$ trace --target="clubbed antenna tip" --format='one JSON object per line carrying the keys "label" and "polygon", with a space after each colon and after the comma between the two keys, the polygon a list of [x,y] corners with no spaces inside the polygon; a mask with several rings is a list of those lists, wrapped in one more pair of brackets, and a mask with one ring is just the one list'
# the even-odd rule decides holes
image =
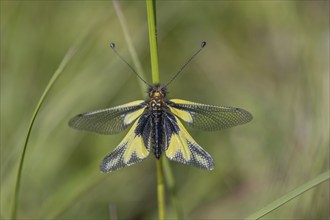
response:
{"label": "clubbed antenna tip", "polygon": [[123,57],[119,54],[115,48],[115,43],[111,42],[110,45],[111,48],[115,53],[123,62],[127,64],[127,66],[131,69],[133,73],[137,75],[137,77],[143,81],[146,85],[150,86],[135,70]]}
{"label": "clubbed antenna tip", "polygon": [[204,41],[202,41],[201,44],[201,48],[198,49],[186,62],[180,69],[171,79],[165,86],[168,86],[183,70],[191,61],[197,54],[201,52],[202,49],[206,46],[206,42]]}

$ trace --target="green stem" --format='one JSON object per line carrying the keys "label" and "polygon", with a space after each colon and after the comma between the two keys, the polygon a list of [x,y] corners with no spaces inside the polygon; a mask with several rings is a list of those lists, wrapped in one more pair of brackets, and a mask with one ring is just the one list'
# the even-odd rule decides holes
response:
{"label": "green stem", "polygon": [[158,203],[158,219],[161,220],[165,219],[165,190],[163,174],[162,158],[161,157],[158,161],[157,159],[157,185]]}
{"label": "green stem", "polygon": [[45,89],[39,101],[31,119],[23,148],[22,154],[20,160],[17,176],[15,187],[13,205],[11,216],[11,219],[16,219],[17,211],[18,201],[20,190],[21,181],[23,165],[24,165],[26,151],[30,136],[36,117],[37,116],[41,106],[43,103],[49,91],[55,82],[62,72],[69,61],[73,56],[75,52],[74,48],[70,48],[66,54],[58,68],[53,75]]}
{"label": "green stem", "polygon": [[174,177],[173,176],[170,165],[168,160],[163,160],[163,171],[164,169],[166,183],[170,192],[171,197],[171,201],[173,208],[175,208],[176,215],[176,219],[180,220],[184,219],[180,203],[177,197],[177,195]]}
{"label": "green stem", "polygon": [[157,39],[156,20],[156,9],[155,11],[156,5],[156,1],[154,0],[146,0],[147,7],[148,25],[149,34],[150,48],[151,62],[152,78],[152,82],[155,83],[159,83],[159,77],[158,58],[158,54]]}
{"label": "green stem", "polygon": [[[152,72],[152,81],[154,84],[159,83],[159,79],[158,58],[157,37],[156,28],[156,15],[155,4],[156,4],[155,0],[146,0],[147,9],[148,23],[149,36],[150,46],[151,66]],[[163,174],[162,159],[160,158],[157,162],[157,186],[158,208],[158,219],[161,220],[165,219],[165,191]]]}

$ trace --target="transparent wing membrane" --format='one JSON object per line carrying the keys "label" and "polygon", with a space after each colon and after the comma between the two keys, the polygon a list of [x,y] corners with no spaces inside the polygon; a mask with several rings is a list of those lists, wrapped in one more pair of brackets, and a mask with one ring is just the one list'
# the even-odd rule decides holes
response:
{"label": "transparent wing membrane", "polygon": [[172,99],[167,103],[171,111],[178,117],[184,121],[188,123],[189,126],[200,129],[208,131],[212,131],[217,130],[228,128],[239,125],[244,124],[252,120],[252,115],[247,111],[243,109],[231,107],[221,107],[215,106],[196,103],[179,99]]}
{"label": "transparent wing membrane", "polygon": [[227,128],[246,123],[252,120],[252,115],[247,111],[243,109],[230,107],[221,107],[196,103],[179,99],[165,100],[166,89],[157,84],[152,89],[149,93],[150,98],[145,101],[141,100],[132,102],[116,107],[80,114],[72,118],[69,122],[69,126],[81,130],[89,131],[104,134],[113,134],[121,132],[133,123],[133,124],[125,137],[115,149],[105,157],[100,166],[101,171],[106,173],[114,171],[134,164],[143,161],[152,151],[157,159],[164,153],[169,160],[175,161],[180,163],[194,166],[202,169],[211,170],[214,168],[214,162],[210,154],[203,149],[191,136],[187,131],[179,119],[185,121],[189,126],[208,131],[212,131]]}
{"label": "transparent wing membrane", "polygon": [[120,132],[127,128],[127,127],[142,114],[145,108],[145,101],[141,100],[131,102],[123,105],[107,109],[99,110],[80,114],[72,118],[69,122],[69,126],[77,129],[82,130],[94,132],[102,134],[115,134]]}

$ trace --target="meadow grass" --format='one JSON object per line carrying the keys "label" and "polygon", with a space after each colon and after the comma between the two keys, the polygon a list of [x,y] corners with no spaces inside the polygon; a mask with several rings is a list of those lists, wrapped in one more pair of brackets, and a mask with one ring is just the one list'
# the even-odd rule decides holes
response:
{"label": "meadow grass", "polygon": [[[206,40],[209,44],[203,52],[171,86],[170,96],[210,104],[242,107],[252,112],[254,119],[251,123],[237,128],[208,134],[191,129],[192,134],[201,146],[211,153],[216,163],[215,171],[209,172],[173,163],[173,175],[164,173],[170,190],[174,190],[182,206],[166,206],[166,217],[173,218],[178,207],[187,219],[210,218],[224,219],[231,218],[286,218],[325,219],[329,217],[329,190],[328,186],[329,152],[329,21],[328,2],[201,2],[179,2],[175,5],[160,1],[157,6],[159,57],[162,82],[169,78],[191,53],[201,40]],[[115,206],[118,218],[145,219],[157,217],[156,194],[156,168],[152,156],[142,163],[108,175],[98,173],[99,161],[116,146],[124,134],[115,136],[102,136],[77,132],[68,128],[67,122],[70,117],[80,112],[109,107],[142,98],[136,77],[129,70],[108,48],[109,38],[117,43],[117,47],[127,57],[129,45],[125,39],[119,17],[109,2],[49,2],[1,1],[1,191],[0,218],[10,218],[17,180],[17,172],[24,145],[28,146],[22,171],[17,218],[108,218],[110,206]],[[131,44],[136,46],[143,67],[148,71],[149,61],[145,2],[122,3],[122,12],[126,18]],[[79,38],[79,50],[61,74],[51,90],[45,89],[67,50]],[[34,121],[34,126],[27,145],[23,142]],[[176,179],[171,183],[171,175]]]}

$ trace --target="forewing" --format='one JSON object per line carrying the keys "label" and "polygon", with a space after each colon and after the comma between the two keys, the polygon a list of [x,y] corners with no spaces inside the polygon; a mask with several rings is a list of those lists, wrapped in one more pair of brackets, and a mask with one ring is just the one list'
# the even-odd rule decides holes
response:
{"label": "forewing", "polygon": [[111,108],[80,114],[72,118],[69,122],[69,126],[77,129],[82,130],[94,132],[102,134],[113,134],[121,132],[143,113],[146,106],[144,100],[137,100],[139,101],[134,101],[123,105]]}
{"label": "forewing", "polygon": [[238,125],[244,124],[252,120],[252,115],[247,111],[243,109],[231,107],[221,107],[215,106],[196,103],[179,99],[173,99],[167,102],[167,103],[172,113],[173,113],[178,117],[188,123],[189,126],[208,131],[212,131],[232,127]]}
{"label": "forewing", "polygon": [[100,166],[100,170],[105,173],[108,173],[124,167],[126,167],[142,161],[149,155],[151,142],[150,135],[151,130],[150,127],[150,117],[143,117],[147,114],[143,114],[134,124],[120,144],[108,155],[105,157]]}
{"label": "forewing", "polygon": [[165,153],[168,159],[181,163],[191,165],[202,169],[211,170],[214,168],[214,163],[212,158],[204,149],[200,147],[187,131],[179,120],[173,114],[166,113],[164,119],[165,124],[164,128],[166,139],[166,146]]}

